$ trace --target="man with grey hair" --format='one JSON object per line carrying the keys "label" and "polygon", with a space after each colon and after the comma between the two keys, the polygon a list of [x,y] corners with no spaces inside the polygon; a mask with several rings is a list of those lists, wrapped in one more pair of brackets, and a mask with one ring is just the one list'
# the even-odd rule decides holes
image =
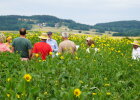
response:
{"label": "man with grey hair", "polygon": [[61,53],[67,52],[70,53],[74,54],[76,50],[76,46],[74,42],[69,40],[69,38],[68,40],[69,34],[66,32],[62,32],[62,37],[63,41],[59,44],[59,47],[58,52]]}

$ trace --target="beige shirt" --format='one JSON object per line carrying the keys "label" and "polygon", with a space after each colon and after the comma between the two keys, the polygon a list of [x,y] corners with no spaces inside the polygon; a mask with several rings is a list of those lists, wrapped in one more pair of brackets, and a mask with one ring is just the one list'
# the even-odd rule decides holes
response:
{"label": "beige shirt", "polygon": [[75,50],[76,52],[76,47],[75,43],[69,40],[66,40],[62,41],[59,45],[58,53],[59,51],[59,53],[68,52],[74,54]]}

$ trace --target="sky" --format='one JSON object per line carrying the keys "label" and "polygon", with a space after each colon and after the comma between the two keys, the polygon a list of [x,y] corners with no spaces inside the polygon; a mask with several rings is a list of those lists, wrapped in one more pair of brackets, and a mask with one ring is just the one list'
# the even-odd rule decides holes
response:
{"label": "sky", "polygon": [[77,22],[85,24],[94,25],[98,23],[102,23],[115,21],[130,20],[140,20],[140,1],[138,0],[0,0],[0,15],[29,15],[27,16],[34,15],[50,15],[55,16],[59,18],[67,19],[71,19]]}

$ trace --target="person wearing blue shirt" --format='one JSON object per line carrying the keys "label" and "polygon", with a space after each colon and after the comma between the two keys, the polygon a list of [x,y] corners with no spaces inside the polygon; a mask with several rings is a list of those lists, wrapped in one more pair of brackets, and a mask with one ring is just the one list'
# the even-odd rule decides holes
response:
{"label": "person wearing blue shirt", "polygon": [[48,38],[50,38],[46,40],[46,44],[47,43],[52,47],[53,51],[53,52],[57,52],[58,50],[58,45],[56,41],[57,40],[52,39],[52,32],[48,32],[47,35],[48,33]]}

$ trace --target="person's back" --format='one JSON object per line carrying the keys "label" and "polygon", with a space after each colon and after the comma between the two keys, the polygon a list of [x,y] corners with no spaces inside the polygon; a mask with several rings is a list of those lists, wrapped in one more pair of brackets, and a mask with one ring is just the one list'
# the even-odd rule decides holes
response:
{"label": "person's back", "polygon": [[48,38],[46,33],[42,33],[42,35],[38,37],[42,40],[41,41],[34,44],[33,51],[32,50],[33,56],[32,56],[33,58],[36,53],[38,54],[41,54],[42,60],[46,60],[46,56],[49,55],[50,52],[52,52],[52,50],[51,46],[47,43],[46,42],[46,41]]}
{"label": "person's back", "polygon": [[13,40],[13,44],[12,44],[14,48],[14,52],[17,53],[19,53],[20,54],[22,58],[29,58],[29,55],[28,50],[31,49],[31,44],[29,40],[25,38],[17,37],[19,38],[17,38]]}
{"label": "person's back", "polygon": [[20,60],[28,60],[31,56],[31,52],[32,46],[30,40],[26,39],[26,29],[22,28],[18,31],[20,32],[20,37],[17,38],[13,40],[12,47],[12,51],[16,53],[19,53],[20,54],[22,59]]}
{"label": "person's back", "polygon": [[37,42],[39,43],[35,43],[33,49],[33,51],[31,52],[41,54],[42,59],[45,60],[47,55],[49,55],[50,52],[52,52],[51,46],[47,43],[45,42]]}
{"label": "person's back", "polygon": [[59,48],[58,52],[62,53],[63,52],[68,52],[74,54],[75,50],[76,52],[76,47],[75,43],[69,40],[65,40],[63,41],[59,44]]}

